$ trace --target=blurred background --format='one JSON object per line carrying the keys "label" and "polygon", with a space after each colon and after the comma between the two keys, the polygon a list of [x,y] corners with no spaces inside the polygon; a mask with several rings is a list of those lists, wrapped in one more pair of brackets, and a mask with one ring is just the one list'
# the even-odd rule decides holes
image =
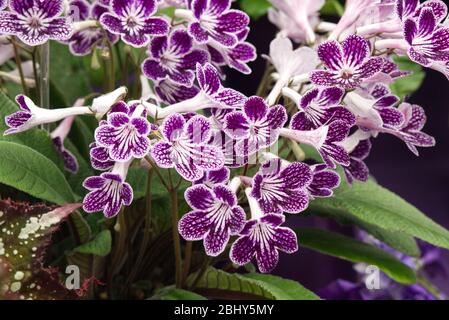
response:
{"label": "blurred background", "polygon": [[[426,70],[426,77],[421,88],[407,100],[411,103],[421,105],[425,109],[428,119],[427,123],[423,131],[435,137],[437,141],[436,148],[420,148],[420,157],[414,156],[407,148],[403,142],[389,135],[381,135],[377,138],[372,140],[373,146],[370,156],[367,161],[371,173],[380,184],[399,195],[414,205],[442,226],[449,229],[449,82],[441,73]],[[340,278],[351,281],[356,281],[356,274],[351,263],[320,254],[300,247],[300,253],[291,255],[281,253],[280,263],[273,273],[299,281],[305,286],[314,291],[318,291],[336,279]],[[254,95],[264,71],[266,63],[261,54],[268,54],[270,41],[276,36],[276,29],[265,16],[257,20],[252,22],[251,31],[247,40],[258,48],[258,59],[249,65],[253,68],[253,74],[248,76],[232,71],[227,72],[227,80],[228,84],[249,96]],[[309,226],[334,229],[349,234],[354,231],[327,220],[296,217],[289,219],[289,223],[296,226]],[[449,279],[437,284],[445,293],[449,295]],[[449,267],[449,252],[444,252],[443,257],[445,265]]]}

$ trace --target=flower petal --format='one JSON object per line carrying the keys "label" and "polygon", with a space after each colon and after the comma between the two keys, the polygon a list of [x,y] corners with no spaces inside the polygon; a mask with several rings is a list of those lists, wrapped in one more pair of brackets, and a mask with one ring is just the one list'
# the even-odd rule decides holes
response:
{"label": "flower petal", "polygon": [[331,41],[321,44],[318,48],[318,55],[320,59],[325,65],[329,69],[334,71],[338,71],[342,68],[343,58],[343,53],[341,47],[339,43],[335,41]]}
{"label": "flower petal", "polygon": [[194,211],[186,214],[181,218],[178,224],[178,229],[179,233],[185,240],[190,241],[194,241],[203,239],[205,235],[209,230],[211,225],[211,220],[207,217],[207,213],[202,211]]}
{"label": "flower petal", "polygon": [[151,150],[151,155],[152,157],[155,161],[158,166],[162,168],[173,168],[174,164],[172,156],[172,152],[173,148],[172,144],[164,141],[160,141],[153,146]]}
{"label": "flower petal", "polygon": [[185,198],[187,202],[192,209],[204,211],[210,210],[215,204],[215,199],[213,194],[211,190],[203,185],[195,185],[188,188],[185,192]]}

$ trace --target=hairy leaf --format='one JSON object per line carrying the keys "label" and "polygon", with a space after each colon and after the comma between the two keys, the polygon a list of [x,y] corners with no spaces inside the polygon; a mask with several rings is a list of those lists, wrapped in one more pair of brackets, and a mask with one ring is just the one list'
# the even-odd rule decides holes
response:
{"label": "hairy leaf", "polygon": [[157,293],[152,299],[167,300],[207,300],[206,298],[196,293],[189,291],[177,288],[170,286],[171,287],[166,287],[161,289]]}
{"label": "hairy leaf", "polygon": [[247,13],[252,19],[257,19],[265,15],[271,6],[270,2],[267,0],[240,0],[240,5],[241,9]]}
{"label": "hairy leaf", "polygon": [[[258,299],[287,300],[287,299],[304,300],[315,300],[320,298],[295,281],[283,279],[277,276],[257,274],[251,274],[241,275],[236,273],[232,274],[210,267],[201,278],[196,285],[196,292],[207,297],[221,299],[229,298],[233,297],[239,299],[247,298]],[[196,279],[196,274],[192,274],[188,279],[187,283],[190,287]]]}
{"label": "hairy leaf", "polygon": [[73,251],[87,254],[91,254],[103,257],[107,256],[111,252],[112,241],[111,232],[108,230],[104,230],[97,234],[92,241],[85,243],[78,247]]}
{"label": "hairy leaf", "polygon": [[54,163],[36,151],[26,146],[10,142],[0,141],[0,150],[3,150],[0,154],[0,182],[27,193],[37,198],[58,204],[62,204],[74,201],[74,195],[64,176]]}
{"label": "hairy leaf", "polygon": [[415,207],[407,202],[397,195],[379,185],[371,179],[365,183],[355,182],[352,187],[343,182],[340,187],[336,190],[334,197],[317,199],[311,202],[309,209],[311,213],[327,213],[332,212],[333,215],[337,215],[350,213],[362,221],[390,231],[403,233],[423,240],[435,245],[449,249],[449,231],[436,223],[425,215]]}
{"label": "hairy leaf", "polygon": [[416,275],[414,271],[390,254],[376,247],[330,231],[308,228],[296,228],[295,231],[297,234],[300,246],[308,248],[333,256],[356,263],[361,262],[376,266],[393,279],[400,283],[411,284],[416,282]]}
{"label": "hairy leaf", "polygon": [[390,88],[394,94],[398,96],[403,100],[418,90],[421,86],[425,78],[425,73],[422,67],[418,64],[413,62],[405,56],[394,56],[394,60],[398,66],[400,70],[412,71],[412,74],[406,77],[398,79],[390,85]]}

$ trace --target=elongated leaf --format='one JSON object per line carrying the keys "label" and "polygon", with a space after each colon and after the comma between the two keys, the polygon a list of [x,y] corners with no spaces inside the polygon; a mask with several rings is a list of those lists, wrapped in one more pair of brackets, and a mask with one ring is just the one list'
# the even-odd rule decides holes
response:
{"label": "elongated leaf", "polygon": [[99,256],[104,257],[110,253],[112,244],[112,239],[111,234],[109,230],[105,230],[96,235],[96,236],[93,240],[82,245],[74,249],[73,251],[87,254],[91,254]]}
{"label": "elongated leaf", "polygon": [[37,198],[58,204],[63,204],[74,201],[74,195],[64,176],[54,163],[36,151],[26,146],[10,142],[0,141],[0,182],[27,193]]}
{"label": "elongated leaf", "polygon": [[240,6],[242,10],[246,12],[252,19],[257,19],[261,17],[266,14],[268,10],[271,6],[270,2],[267,0],[241,0],[240,2]]}
{"label": "elongated leaf", "polygon": [[336,215],[347,213],[351,214],[363,221],[394,232],[401,232],[428,242],[435,245],[449,249],[449,231],[445,229],[426,216],[415,207],[407,202],[397,195],[379,185],[371,179],[367,182],[363,183],[357,182],[351,187],[344,183],[336,190],[335,195],[331,198],[323,198],[312,201],[309,210],[313,213],[321,213],[331,212]]}
{"label": "elongated leaf", "polygon": [[206,298],[196,293],[189,291],[177,288],[170,286],[171,287],[166,287],[160,290],[159,291],[153,298],[154,299],[167,300],[207,300]]}
{"label": "elongated leaf", "polygon": [[333,256],[356,263],[361,262],[376,266],[390,277],[398,282],[406,284],[411,284],[416,282],[416,275],[413,270],[398,260],[393,256],[378,248],[373,246],[353,239],[333,232],[318,229],[306,228],[298,228],[294,230],[297,234],[300,246],[308,248]]}
{"label": "elongated leaf", "polygon": [[398,79],[390,85],[390,87],[393,93],[403,99],[417,91],[421,86],[425,78],[425,73],[422,67],[418,64],[413,62],[405,56],[394,56],[394,60],[398,66],[400,70],[412,71],[412,74],[406,77]]}
{"label": "elongated leaf", "polygon": [[337,212],[330,210],[328,211],[321,211],[317,213],[319,216],[334,219],[340,223],[346,225],[354,225],[364,230],[379,240],[387,244],[393,248],[410,256],[419,257],[420,255],[420,250],[414,238],[402,232],[387,230],[370,223],[363,221],[351,213],[346,211],[341,211]]}
{"label": "elongated leaf", "polygon": [[[315,294],[305,288],[295,281],[283,279],[277,276],[254,274],[241,275],[239,274],[232,274],[210,267],[201,278],[196,285],[196,292],[207,297],[222,299],[234,297],[234,298],[244,298],[282,300],[290,299],[305,300],[313,300],[320,299]],[[193,274],[188,278],[187,285],[191,286],[197,274]]]}
{"label": "elongated leaf", "polygon": [[7,127],[4,121],[4,117],[13,113],[19,110],[18,106],[5,95],[1,91],[0,94],[0,141],[6,141],[15,142],[19,144],[25,145],[35,150],[54,162],[59,168],[63,168],[63,160],[54,147],[50,137],[46,131],[38,129],[32,129],[22,133],[7,136],[3,136],[3,132],[7,129]]}

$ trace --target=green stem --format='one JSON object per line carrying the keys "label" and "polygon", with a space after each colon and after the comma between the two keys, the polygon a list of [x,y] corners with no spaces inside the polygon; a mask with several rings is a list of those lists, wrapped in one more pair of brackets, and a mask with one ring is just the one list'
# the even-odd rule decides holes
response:
{"label": "green stem", "polygon": [[181,244],[177,226],[178,226],[178,204],[177,189],[171,189],[170,192],[171,207],[172,229],[172,234],[174,246],[175,258],[175,283],[177,288],[181,288],[182,274],[182,269]]}
{"label": "green stem", "polygon": [[[39,87],[40,107],[42,108],[49,109],[50,107],[50,48],[48,40],[47,42],[40,46],[40,54],[39,59],[40,57],[39,70]],[[49,131],[49,125],[43,127]]]}
{"label": "green stem", "polygon": [[20,77],[22,87],[24,95],[28,96],[29,95],[28,88],[25,81],[25,78],[22,66],[22,63],[18,46],[14,38],[11,38],[11,42],[13,46],[14,53],[16,65],[18,69]]}

